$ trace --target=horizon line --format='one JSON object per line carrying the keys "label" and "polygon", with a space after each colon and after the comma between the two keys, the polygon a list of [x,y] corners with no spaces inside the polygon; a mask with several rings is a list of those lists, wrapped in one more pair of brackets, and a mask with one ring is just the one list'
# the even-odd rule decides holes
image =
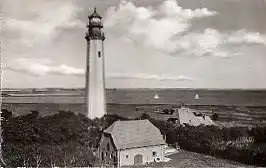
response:
{"label": "horizon line", "polygon": [[[149,87],[151,88],[147,87],[132,88],[120,87],[108,87],[104,89],[110,89],[127,90],[153,90],[158,89],[165,90],[169,89],[184,90],[265,90],[266,92],[266,88],[206,88],[200,87],[196,88],[188,87]],[[81,90],[86,88],[84,87],[38,87],[20,88],[7,87],[5,88],[0,88],[0,91],[11,90],[17,90],[38,89],[36,90],[41,89],[79,89]]]}

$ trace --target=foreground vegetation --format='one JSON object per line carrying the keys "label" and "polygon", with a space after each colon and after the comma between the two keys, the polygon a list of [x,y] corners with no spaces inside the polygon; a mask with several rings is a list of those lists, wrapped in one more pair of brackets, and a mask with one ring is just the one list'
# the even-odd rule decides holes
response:
{"label": "foreground vegetation", "polygon": [[266,127],[256,127],[250,129],[246,127],[241,127],[221,128],[214,126],[204,126],[202,125],[197,127],[191,126],[174,126],[170,123],[167,123],[163,121],[159,121],[151,118],[150,119],[148,115],[144,115],[140,118],[144,119],[144,118],[148,119],[155,125],[159,128],[164,135],[166,135],[166,140],[168,144],[179,145],[182,149],[199,153],[201,153],[231,160],[237,161],[245,164],[261,166],[266,166]]}
{"label": "foreground vegetation", "polygon": [[88,166],[97,164],[97,159],[92,155],[95,149],[95,145],[99,139],[100,131],[99,127],[92,127],[93,122],[82,115],[77,115],[71,112],[60,112],[53,116],[39,117],[38,112],[35,111],[30,114],[23,116],[13,117],[10,112],[3,110],[3,116],[5,120],[3,123],[3,141],[2,145],[3,151],[3,155],[6,166],[11,167],[46,167],[61,166],[59,167]]}
{"label": "foreground vegetation", "polygon": [[[103,129],[109,126],[116,120],[128,120],[124,118],[114,115],[108,115],[100,119],[90,120],[86,117],[80,114],[62,111],[52,116],[40,117],[38,112],[34,111],[30,114],[16,117],[12,116],[12,113],[6,110],[2,110],[5,121],[3,121],[3,156],[7,167],[52,167],[56,166],[65,167],[97,166],[100,163],[94,155]],[[168,144],[178,145],[183,149],[238,161],[243,163],[261,166],[266,166],[266,127],[258,127],[250,129],[241,127],[227,128],[220,128],[213,126],[201,126],[197,127],[187,126],[179,126],[169,122],[154,119],[145,114],[136,119],[148,119],[161,130],[162,134],[166,136],[166,140]]]}

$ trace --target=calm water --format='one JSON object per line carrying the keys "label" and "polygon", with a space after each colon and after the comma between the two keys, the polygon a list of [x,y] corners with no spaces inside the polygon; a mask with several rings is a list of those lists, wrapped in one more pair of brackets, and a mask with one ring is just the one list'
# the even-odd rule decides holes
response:
{"label": "calm water", "polygon": [[[222,90],[176,89],[108,89],[106,93],[107,101],[107,112],[110,114],[116,114],[128,117],[135,117],[141,115],[144,111],[154,117],[165,118],[170,117],[163,115],[154,113],[154,108],[172,108],[166,106],[170,104],[178,106],[182,103],[190,105],[201,110],[210,115],[214,112],[219,113],[220,119],[231,120],[245,120],[249,121],[254,120],[266,120],[266,90]],[[84,103],[84,96],[83,91],[77,90],[72,90],[66,94],[65,91],[56,92],[56,94],[64,93],[65,95],[56,95],[50,96],[44,93],[43,97],[32,93],[31,96],[25,96],[3,97],[3,101],[2,108],[12,111],[14,115],[22,115],[28,113],[32,110],[36,110],[40,112],[41,115],[52,115],[60,110],[86,114]],[[209,105],[214,105],[215,108],[211,113]],[[246,106],[250,106],[247,109]]]}
{"label": "calm water", "polygon": [[[231,105],[240,106],[266,106],[266,90],[221,90],[187,89],[108,89],[106,93],[107,103],[118,104],[179,104],[181,103],[199,105],[222,105],[233,106]],[[59,103],[84,104],[84,96],[83,91],[77,90],[73,90],[68,92],[62,91],[53,92],[59,94],[66,94],[59,96],[48,96],[50,95],[42,96],[32,96],[10,97],[4,97],[3,100],[4,103]],[[157,99],[153,98],[157,96]]]}

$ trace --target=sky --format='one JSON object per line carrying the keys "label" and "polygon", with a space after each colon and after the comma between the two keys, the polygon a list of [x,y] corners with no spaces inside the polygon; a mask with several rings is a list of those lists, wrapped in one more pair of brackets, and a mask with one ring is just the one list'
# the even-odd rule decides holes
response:
{"label": "sky", "polygon": [[95,6],[99,14],[103,16],[104,28],[106,36],[105,44],[106,86],[110,88],[223,88],[257,89],[266,88],[266,0],[136,0],[127,1],[115,0],[1,0],[3,18],[1,30],[3,42],[1,48],[1,56],[2,70],[1,77],[2,87],[13,88],[40,88],[45,87],[80,88],[85,86],[85,78],[86,42],[85,37],[87,17]]}

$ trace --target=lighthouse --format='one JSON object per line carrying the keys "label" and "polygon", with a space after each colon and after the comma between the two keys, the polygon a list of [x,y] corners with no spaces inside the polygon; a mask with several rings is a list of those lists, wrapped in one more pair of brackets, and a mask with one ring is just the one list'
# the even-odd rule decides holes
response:
{"label": "lighthouse", "polygon": [[103,30],[102,18],[97,12],[95,7],[92,14],[88,16],[87,32],[85,37],[87,44],[87,49],[86,72],[86,88],[85,99],[86,109],[87,115],[90,119],[99,118],[105,115],[106,111],[105,100],[105,84],[104,61],[104,44],[105,36]]}

